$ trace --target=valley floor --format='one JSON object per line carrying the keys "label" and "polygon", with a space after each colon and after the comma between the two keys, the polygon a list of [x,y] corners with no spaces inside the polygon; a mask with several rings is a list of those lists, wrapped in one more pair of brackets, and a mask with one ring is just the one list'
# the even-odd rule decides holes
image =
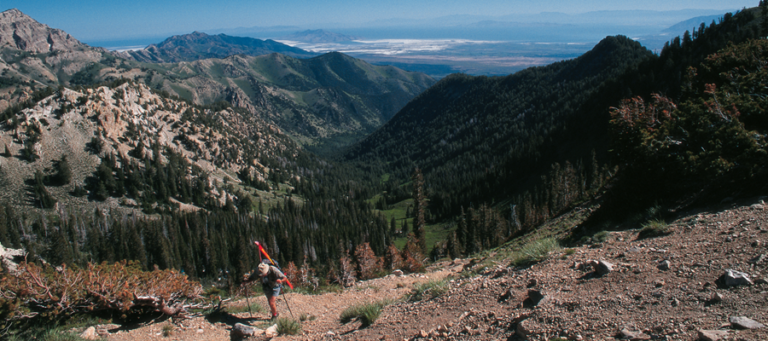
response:
{"label": "valley floor", "polygon": [[[650,339],[665,340],[714,340],[699,335],[701,330],[713,335],[720,331],[729,340],[768,340],[768,327],[743,331],[729,321],[733,317],[746,317],[759,323],[768,324],[768,247],[768,206],[760,200],[748,204],[691,213],[670,223],[673,233],[666,236],[637,240],[637,231],[613,232],[604,244],[578,247],[571,252],[558,252],[547,260],[524,269],[509,267],[509,262],[490,253],[486,259],[459,260],[434,264],[427,273],[398,277],[393,275],[359,283],[343,292],[318,295],[287,294],[294,315],[308,314],[317,318],[303,323],[303,336],[279,336],[274,340],[315,340],[319,339],[374,340],[430,339],[435,340],[549,340],[559,336],[570,340]],[[239,321],[211,323],[202,317],[179,322],[169,337],[162,337],[163,325],[169,322],[111,334],[109,340],[230,340],[230,329],[235,322],[264,325],[265,313],[255,314],[253,319],[241,312]],[[360,322],[339,323],[339,314],[352,304],[401,298],[412,290],[414,283],[439,278],[449,279],[450,290],[442,296],[418,302],[402,302],[386,306],[374,324],[363,329]],[[755,284],[727,288],[718,280],[729,269],[747,273]],[[613,270],[601,276],[590,265],[590,260],[609,262]],[[282,298],[278,305],[282,317],[290,315]],[[266,302],[263,296],[255,298],[265,307]]]}

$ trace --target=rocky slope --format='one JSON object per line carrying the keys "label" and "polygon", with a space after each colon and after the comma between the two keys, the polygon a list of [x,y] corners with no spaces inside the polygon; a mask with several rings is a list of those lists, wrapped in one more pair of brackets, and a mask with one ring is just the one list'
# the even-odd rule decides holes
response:
{"label": "rocky slope", "polygon": [[68,51],[84,47],[83,44],[62,30],[49,28],[48,26],[37,22],[24,14],[17,9],[12,9],[0,13],[0,48],[11,48],[29,52],[40,53],[56,51]]}
{"label": "rocky slope", "polygon": [[220,182],[239,183],[238,178],[234,174],[246,167],[255,179],[265,180],[270,169],[263,165],[280,157],[294,157],[299,151],[298,147],[275,126],[250,115],[230,109],[213,110],[193,106],[188,103],[160,96],[142,84],[126,83],[116,87],[105,86],[75,91],[64,88],[28,109],[22,110],[7,122],[0,134],[0,143],[8,153],[0,157],[0,182],[3,188],[2,200],[21,206],[31,206],[29,195],[19,195],[28,191],[28,181],[37,170],[48,173],[55,162],[66,156],[72,168],[72,181],[62,186],[47,188],[60,203],[74,206],[99,205],[131,207],[136,203],[128,197],[108,199],[105,203],[89,203],[88,198],[70,196],[77,186],[85,186],[101,161],[114,155],[127,162],[134,161],[142,163],[144,157],[155,158],[151,146],[156,144],[186,159],[192,168],[200,169],[199,174],[210,174],[208,195],[224,203],[235,194],[220,187]]}
{"label": "rocky slope", "polygon": [[[739,204],[730,204],[689,212],[670,222],[672,234],[639,240],[637,230],[612,232],[605,242],[554,251],[547,260],[529,267],[510,266],[510,245],[469,259],[435,263],[427,273],[386,277],[358,283],[342,292],[319,295],[287,294],[293,314],[311,316],[303,325],[303,334],[299,336],[279,336],[274,340],[551,340],[557,337],[570,340],[765,340],[768,336],[768,315],[766,311],[768,263],[766,241],[768,234],[768,209],[763,198]],[[351,305],[368,302],[409,297],[415,283],[444,279],[449,282],[449,290],[441,296],[416,302],[403,301],[385,307],[380,317],[369,327],[363,328],[358,320],[341,325],[338,314]],[[225,340],[230,338],[233,325],[237,323],[268,327],[264,313],[240,313],[219,321],[208,321],[202,317],[177,321],[171,339]],[[160,325],[106,330],[103,334],[113,340],[149,340],[161,336],[164,323]],[[741,285],[730,285],[721,279],[728,269],[745,273],[751,280]],[[578,209],[551,223],[571,226],[588,213],[588,209]],[[283,316],[290,316],[283,300],[278,300],[278,308]],[[250,298],[263,305],[266,301],[262,297]],[[525,237],[541,238],[543,234]],[[243,305],[243,300],[230,305]]]}
{"label": "rocky slope", "polygon": [[316,56],[317,54],[270,40],[265,40],[243,37],[235,37],[222,34],[210,35],[200,32],[194,32],[190,34],[173,36],[158,44],[153,44],[141,50],[119,52],[115,53],[121,57],[142,62],[163,63],[174,63],[184,61],[192,61],[211,58],[224,58],[234,55],[241,54],[256,56],[274,53],[278,53],[297,58],[306,58]]}

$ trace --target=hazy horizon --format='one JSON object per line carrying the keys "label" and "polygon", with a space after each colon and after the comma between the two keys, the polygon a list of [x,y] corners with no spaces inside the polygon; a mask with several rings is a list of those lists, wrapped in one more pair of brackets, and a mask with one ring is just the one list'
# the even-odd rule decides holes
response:
{"label": "hazy horizon", "polygon": [[338,28],[365,27],[377,22],[396,25],[400,22],[419,20],[427,21],[444,17],[481,16],[493,18],[516,15],[533,15],[545,12],[575,14],[599,11],[632,10],[656,11],[703,10],[726,11],[757,6],[759,1],[730,0],[666,1],[657,0],[641,2],[623,0],[619,1],[604,1],[586,0],[574,1],[552,0],[539,1],[519,0],[512,1],[492,0],[471,3],[457,0],[437,0],[374,2],[339,0],[321,3],[307,0],[293,0],[278,2],[231,0],[214,3],[203,1],[154,1],[138,0],[129,2],[79,1],[5,0],[0,11],[16,8],[34,19],[51,27],[61,29],[84,41],[141,41],[197,31],[209,32],[233,31],[239,28],[281,26],[294,26],[300,29],[315,28]]}

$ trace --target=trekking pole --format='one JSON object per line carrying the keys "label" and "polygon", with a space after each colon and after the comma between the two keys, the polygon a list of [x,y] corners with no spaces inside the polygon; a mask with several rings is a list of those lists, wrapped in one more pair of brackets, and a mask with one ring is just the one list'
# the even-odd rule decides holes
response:
{"label": "trekking pole", "polygon": [[249,315],[252,319],[252,310],[249,298],[249,293],[250,289],[246,284],[245,288],[246,292],[246,300],[248,305]]}
{"label": "trekking pole", "polygon": [[284,294],[280,296],[284,297],[283,298],[286,305],[287,306],[290,313],[293,319],[295,320],[295,318],[290,307],[288,303],[288,301]]}

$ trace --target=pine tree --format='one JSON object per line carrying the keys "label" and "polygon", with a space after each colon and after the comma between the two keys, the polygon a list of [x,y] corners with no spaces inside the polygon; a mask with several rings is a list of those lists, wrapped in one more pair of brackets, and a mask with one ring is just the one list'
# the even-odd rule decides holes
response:
{"label": "pine tree", "polygon": [[766,37],[768,37],[768,2],[762,0],[760,5],[761,11],[761,32],[761,36]]}
{"label": "pine tree", "polygon": [[50,195],[44,184],[44,176],[41,170],[36,170],[33,188],[33,193],[36,203],[40,208],[44,208],[48,209],[53,208],[57,201]]}
{"label": "pine tree", "polygon": [[67,159],[65,154],[55,165],[57,172],[54,176],[54,182],[58,185],[65,185],[70,183],[72,175],[70,166]]}

